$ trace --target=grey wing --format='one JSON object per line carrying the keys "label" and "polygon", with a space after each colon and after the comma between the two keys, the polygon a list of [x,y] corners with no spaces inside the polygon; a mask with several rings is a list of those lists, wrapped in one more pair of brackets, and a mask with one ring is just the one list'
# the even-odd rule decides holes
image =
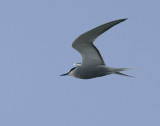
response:
{"label": "grey wing", "polygon": [[115,25],[120,23],[121,22],[125,21],[127,19],[119,19],[121,20],[117,20],[107,23],[106,23],[95,28],[89,31],[84,33],[77,38],[72,44],[72,47],[75,49],[81,54],[82,58],[82,63],[83,65],[87,64],[94,65],[105,65],[105,64],[101,55],[97,48],[93,45],[94,40],[98,37],[103,33]]}

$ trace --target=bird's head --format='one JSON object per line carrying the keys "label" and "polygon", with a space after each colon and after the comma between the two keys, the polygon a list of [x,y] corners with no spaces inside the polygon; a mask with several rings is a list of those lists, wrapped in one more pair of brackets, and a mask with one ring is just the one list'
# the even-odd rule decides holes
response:
{"label": "bird's head", "polygon": [[69,75],[72,71],[73,73],[73,70],[77,67],[74,67],[67,72],[68,73],[66,73],[59,76],[64,76]]}

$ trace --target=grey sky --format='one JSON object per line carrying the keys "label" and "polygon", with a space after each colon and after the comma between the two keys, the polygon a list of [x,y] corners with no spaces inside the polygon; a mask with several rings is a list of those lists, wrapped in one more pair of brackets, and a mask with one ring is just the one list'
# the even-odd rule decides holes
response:
{"label": "grey sky", "polygon": [[[29,0],[25,1],[19,0],[1,0],[0,3],[0,83],[0,126],[160,126],[160,79],[159,75],[160,63],[160,18],[159,14],[160,10],[160,0],[154,0],[150,1],[142,0],[136,0],[132,1],[126,0],[121,1],[113,0],[83,0],[79,1],[71,0],[64,1],[60,0]],[[81,61],[81,56],[70,46],[74,39],[84,32],[104,23],[121,18],[129,18],[128,20],[117,25],[99,37],[94,43],[100,51],[106,64],[113,67],[124,67],[139,68],[136,70],[131,70],[124,73],[135,76],[137,78],[131,78],[115,75],[111,75],[89,80],[82,80],[70,77],[61,77],[59,75],[68,71],[76,63]]]}

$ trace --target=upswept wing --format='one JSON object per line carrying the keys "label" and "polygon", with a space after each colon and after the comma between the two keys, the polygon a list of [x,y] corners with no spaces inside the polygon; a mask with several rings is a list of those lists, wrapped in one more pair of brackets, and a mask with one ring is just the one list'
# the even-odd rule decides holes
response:
{"label": "upswept wing", "polygon": [[107,23],[106,23],[95,28],[87,32],[86,32],[81,35],[72,43],[72,47],[78,51],[80,53],[82,57],[82,65],[105,65],[105,62],[104,62],[102,57],[100,53],[96,47],[95,47],[93,43],[95,39],[101,35],[103,33],[115,25],[120,23],[121,22],[125,21],[127,19],[119,19],[121,20],[117,20]]}

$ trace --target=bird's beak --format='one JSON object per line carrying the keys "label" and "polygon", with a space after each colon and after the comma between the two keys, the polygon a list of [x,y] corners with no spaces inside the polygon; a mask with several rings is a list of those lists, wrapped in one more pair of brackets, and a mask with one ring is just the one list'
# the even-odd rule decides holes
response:
{"label": "bird's beak", "polygon": [[65,76],[69,74],[67,73],[63,74],[59,76]]}

